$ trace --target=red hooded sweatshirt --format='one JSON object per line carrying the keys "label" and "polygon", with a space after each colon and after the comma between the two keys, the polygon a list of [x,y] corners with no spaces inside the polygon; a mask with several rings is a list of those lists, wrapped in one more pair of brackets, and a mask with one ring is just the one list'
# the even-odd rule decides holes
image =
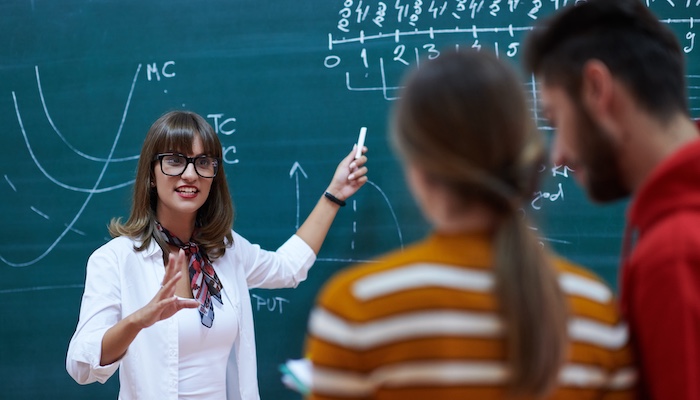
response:
{"label": "red hooded sweatshirt", "polygon": [[630,204],[628,211],[622,264],[621,291],[622,310],[630,325],[630,330],[640,366],[640,381],[645,399],[664,400],[700,399],[700,139],[683,147],[660,164],[642,186]]}

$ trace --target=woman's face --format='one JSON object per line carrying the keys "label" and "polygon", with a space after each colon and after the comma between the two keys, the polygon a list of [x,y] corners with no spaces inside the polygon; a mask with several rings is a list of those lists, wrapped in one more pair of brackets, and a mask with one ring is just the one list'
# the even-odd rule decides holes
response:
{"label": "woman's face", "polygon": [[[169,220],[177,224],[185,222],[193,223],[200,208],[206,201],[209,195],[213,179],[200,177],[195,170],[194,164],[189,163],[183,173],[178,176],[170,176],[163,174],[159,161],[154,163],[154,172],[158,201],[156,209],[156,216],[163,225],[169,225]],[[201,138],[195,135],[191,152],[185,155],[189,157],[194,157],[204,154]]]}

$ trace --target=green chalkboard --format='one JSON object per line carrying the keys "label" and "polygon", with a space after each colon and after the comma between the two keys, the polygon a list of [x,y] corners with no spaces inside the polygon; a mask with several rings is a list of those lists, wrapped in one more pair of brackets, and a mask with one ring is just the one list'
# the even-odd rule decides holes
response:
{"label": "green chalkboard", "polygon": [[[282,386],[276,364],[301,356],[307,314],[320,285],[336,271],[413,241],[425,235],[427,227],[406,189],[400,169],[385,140],[386,120],[404,70],[448,47],[484,47],[518,65],[523,35],[539,20],[567,2],[563,0],[389,0],[260,1],[246,0],[43,0],[1,0],[0,7],[0,120],[3,153],[0,159],[0,275],[0,386],[3,398],[54,399],[116,398],[119,383],[116,375],[104,385],[77,386],[64,370],[65,351],[77,319],[87,256],[108,240],[106,225],[112,216],[128,216],[132,181],[142,140],[150,124],[166,110],[186,108],[205,116],[216,129],[225,148],[225,165],[237,213],[234,229],[252,241],[273,250],[291,235],[319,198],[339,160],[350,150],[362,125],[368,128],[370,183],[357,194],[337,218],[309,279],[294,290],[252,291],[257,334],[261,396],[267,400],[300,398]],[[590,204],[565,167],[543,168],[544,182],[524,211],[540,223],[540,237],[564,255],[590,267],[615,286],[624,203],[602,208]],[[690,59],[699,52],[694,48],[700,10],[696,2],[654,1],[651,8],[676,31]],[[688,63],[692,115],[698,115],[699,62]],[[537,94],[531,78],[523,76],[523,85],[534,101]]]}

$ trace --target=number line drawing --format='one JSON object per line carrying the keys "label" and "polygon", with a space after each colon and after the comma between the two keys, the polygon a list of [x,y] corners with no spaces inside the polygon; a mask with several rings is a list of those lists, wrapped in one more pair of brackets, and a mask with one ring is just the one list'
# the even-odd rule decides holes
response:
{"label": "number line drawing", "polygon": [[[432,26],[421,29],[417,28],[389,29],[378,23],[378,29],[384,28],[384,32],[380,31],[375,34],[367,34],[366,29],[362,29],[360,17],[358,17],[355,29],[349,26],[349,20],[344,19],[341,31],[328,33],[328,50],[332,51],[347,47],[342,45],[351,45],[350,49],[362,47],[361,56],[366,69],[368,66],[367,43],[383,40],[389,42],[385,50],[389,50],[389,45],[398,44],[394,52],[393,60],[409,66],[408,61],[404,57],[405,45],[401,43],[403,38],[425,36],[430,42],[423,46],[431,55],[440,56],[436,49],[436,37],[451,35],[465,35],[474,39],[473,48],[481,49],[492,37],[495,54],[499,55],[499,42],[507,35],[508,39],[515,42],[511,43],[506,54],[510,57],[516,56],[523,34],[534,29],[533,25],[524,25],[516,26],[502,22],[496,25],[472,24],[468,27],[469,22],[451,28],[436,28]],[[381,86],[377,83],[371,84],[367,87],[358,87],[356,82],[352,85],[349,71],[345,71],[345,80],[347,91],[381,91],[385,99],[389,101],[398,99],[388,94],[401,88],[393,86],[387,86],[387,78],[384,64],[386,60],[379,58],[379,72],[381,76]],[[686,53],[693,51],[695,34],[692,30],[700,18],[688,17],[690,18],[660,18],[659,21],[668,25],[688,25],[690,30],[686,35],[685,39],[690,41],[690,45],[683,48]],[[340,55],[332,54],[326,57],[325,68],[336,68],[341,62]],[[541,4],[532,9],[529,14],[531,18],[536,19],[537,15],[532,13],[543,12]],[[419,55],[419,48],[415,47],[417,66],[420,62]],[[480,36],[486,38],[486,42],[479,43]],[[673,8],[677,6],[670,0],[666,0]],[[559,8],[558,0],[554,6],[554,10]],[[435,12],[433,20],[440,21]],[[499,34],[503,37],[493,38],[493,34]],[[687,0],[686,8],[690,7],[690,0]],[[700,5],[700,0],[697,0],[696,5]],[[474,1],[469,9],[474,8]],[[511,8],[518,7],[516,3]],[[690,110],[697,111],[698,107]],[[399,17],[399,24],[403,23]],[[415,26],[414,22],[409,24]]]}
{"label": "number line drawing", "polygon": [[508,27],[499,27],[477,28],[475,24],[468,28],[462,28],[458,27],[447,29],[438,29],[430,28],[426,30],[401,31],[398,29],[391,33],[381,33],[365,36],[364,31],[360,30],[360,35],[356,37],[337,39],[333,39],[332,33],[329,33],[329,50],[333,50],[333,45],[353,43],[359,43],[363,44],[368,41],[384,39],[389,38],[393,38],[395,43],[399,43],[402,36],[421,36],[426,35],[434,40],[436,34],[440,35],[447,34],[470,34],[476,39],[479,33],[503,33],[507,32],[512,38],[515,32],[529,31],[533,29],[533,26],[525,27],[513,27],[511,23]]}
{"label": "number line drawing", "polygon": [[346,71],[346,88],[350,91],[382,91],[384,99],[390,101],[396,100],[400,97],[396,96],[388,96],[388,90],[397,91],[403,87],[399,86],[387,86],[386,75],[384,67],[384,61],[383,57],[379,57],[380,68],[380,72],[381,76],[382,86],[378,87],[352,87],[350,83],[350,73]]}

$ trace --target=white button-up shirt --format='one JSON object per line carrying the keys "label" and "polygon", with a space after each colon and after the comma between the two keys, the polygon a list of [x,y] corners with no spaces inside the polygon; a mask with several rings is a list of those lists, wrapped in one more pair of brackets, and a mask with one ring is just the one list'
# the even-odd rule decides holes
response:
{"label": "white button-up shirt", "polygon": [[[120,388],[119,399],[178,399],[178,324],[176,318],[169,318],[141,331],[129,347],[123,358],[110,365],[100,366],[102,339],[106,331],[120,320],[146,305],[160,288],[165,273],[162,251],[154,240],[145,251],[137,252],[133,248],[140,243],[126,237],[117,237],[99,248],[88,259],[85,287],[77,327],[69,345],[66,362],[67,371],[80,385],[96,382],[104,383],[119,368]],[[230,355],[226,373],[228,400],[259,400],[252,309],[248,290],[252,288],[272,288],[295,287],[304,280],[316,257],[312,249],[298,236],[293,236],[275,252],[266,251],[233,232],[233,244],[228,247],[224,255],[212,263],[223,286],[223,301],[232,304],[237,315],[238,331]]]}

